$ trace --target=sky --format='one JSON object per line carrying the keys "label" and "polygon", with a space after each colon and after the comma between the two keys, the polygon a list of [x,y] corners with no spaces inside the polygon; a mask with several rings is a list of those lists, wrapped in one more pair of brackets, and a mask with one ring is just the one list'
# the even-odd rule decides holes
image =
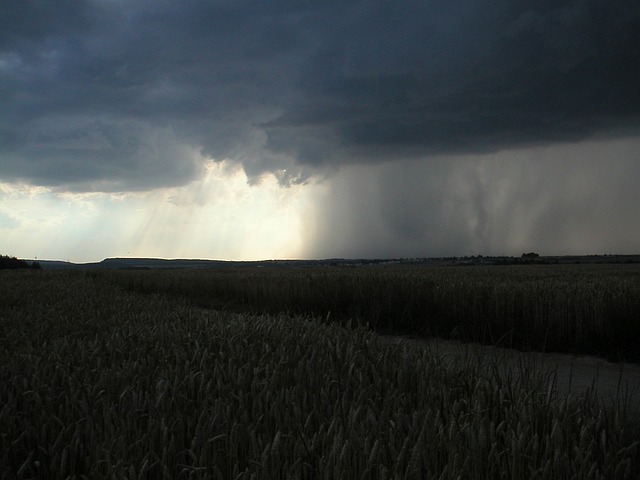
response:
{"label": "sky", "polygon": [[640,253],[640,3],[620,0],[486,1],[470,0],[323,0],[154,0],[5,0],[0,3],[0,253],[19,257],[87,262],[109,257],[205,258],[235,260],[282,258],[383,258],[479,255],[518,255],[532,250],[544,255]]}

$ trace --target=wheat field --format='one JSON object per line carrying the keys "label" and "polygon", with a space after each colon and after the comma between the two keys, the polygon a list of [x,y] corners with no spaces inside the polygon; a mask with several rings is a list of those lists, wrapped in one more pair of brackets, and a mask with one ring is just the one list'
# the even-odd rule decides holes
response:
{"label": "wheat field", "polygon": [[[202,292],[212,292],[218,275],[227,275],[227,289],[244,283],[248,302],[262,288],[269,297],[279,288],[296,292],[287,279],[256,280],[247,271],[230,280],[232,273],[182,272],[0,272],[0,459],[0,478],[97,478],[236,479],[248,478],[477,479],[514,478],[639,479],[638,424],[627,417],[625,402],[606,409],[591,391],[577,398],[558,394],[553,385],[553,372],[542,371],[525,362],[508,370],[495,360],[484,362],[470,354],[451,364],[432,351],[386,342],[361,322],[299,313],[293,307],[276,312],[241,311],[240,303],[222,295],[208,300],[226,308],[204,308]],[[354,287],[385,290],[373,280],[370,286],[359,285],[356,272],[349,272],[343,282],[353,281]],[[327,299],[328,292],[307,293]],[[398,292],[408,287],[399,281]],[[311,271],[295,275],[321,275]]]}

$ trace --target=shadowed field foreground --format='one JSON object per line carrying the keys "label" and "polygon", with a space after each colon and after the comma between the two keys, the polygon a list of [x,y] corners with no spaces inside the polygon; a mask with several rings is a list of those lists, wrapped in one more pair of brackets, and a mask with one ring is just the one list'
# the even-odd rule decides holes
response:
{"label": "shadowed field foreground", "polygon": [[[452,357],[404,342],[391,342],[361,327],[352,327],[308,316],[220,312],[179,301],[173,293],[149,287],[156,277],[111,276],[100,273],[0,272],[0,363],[0,478],[374,478],[488,478],[597,478],[610,479],[639,478],[638,424],[628,418],[625,397],[605,406],[591,389],[578,396],[559,393],[552,373],[528,361],[505,363],[489,356],[480,361],[473,353]],[[165,272],[177,285],[190,274]],[[149,295],[138,293],[145,280]]]}

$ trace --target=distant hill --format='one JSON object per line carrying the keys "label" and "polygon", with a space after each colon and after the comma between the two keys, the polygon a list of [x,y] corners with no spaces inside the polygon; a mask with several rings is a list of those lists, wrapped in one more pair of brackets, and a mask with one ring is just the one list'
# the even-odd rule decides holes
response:
{"label": "distant hill", "polygon": [[147,269],[192,268],[217,268],[227,265],[227,266],[239,262],[230,262],[211,260],[170,259],[140,258],[107,258],[100,262],[84,263],[75,263],[62,261],[38,260],[43,269],[50,270],[104,269],[106,270],[121,269]]}
{"label": "distant hill", "polygon": [[42,269],[49,270],[66,270],[71,269],[80,268],[84,266],[83,264],[76,264],[68,262],[63,261],[49,260],[38,260],[38,262],[41,266]]}
{"label": "distant hill", "polygon": [[[375,264],[396,264],[401,262],[410,263],[417,263],[418,259],[407,260],[373,259],[347,259],[337,258],[318,260],[268,260],[246,261],[235,261],[192,259],[127,258],[107,258],[100,262],[86,263],[76,263],[52,260],[38,260],[43,269],[50,270],[73,270],[84,269],[123,270],[180,269],[213,269],[217,268],[270,267],[315,266],[327,265],[344,266]],[[427,260],[421,258],[420,263]]]}
{"label": "distant hill", "polygon": [[[290,266],[315,265],[329,262],[333,263],[339,260],[324,261],[320,260],[276,260],[242,261],[209,260],[197,259],[169,259],[147,258],[107,258],[100,262],[86,263],[78,263],[50,260],[37,260],[42,268],[48,270],[75,270],[82,269],[123,270],[180,269],[207,269],[236,267],[281,266]],[[353,261],[340,260],[344,263]]]}
{"label": "distant hill", "polygon": [[379,259],[352,259],[336,258],[317,260],[279,260],[233,261],[194,259],[123,258],[107,258],[100,262],[86,263],[75,263],[52,260],[36,260],[43,270],[76,270],[80,269],[111,270],[194,269],[265,267],[339,266],[377,265],[398,264],[433,265],[513,265],[536,264],[619,264],[640,263],[640,255],[605,255],[563,256],[537,256],[527,255],[521,257],[501,256],[493,257],[480,255],[468,257]]}

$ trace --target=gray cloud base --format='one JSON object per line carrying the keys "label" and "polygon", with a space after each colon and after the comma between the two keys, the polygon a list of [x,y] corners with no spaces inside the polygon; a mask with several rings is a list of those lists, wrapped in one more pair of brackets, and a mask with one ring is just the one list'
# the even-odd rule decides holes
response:
{"label": "gray cloud base", "polygon": [[640,5],[636,2],[565,1],[443,2],[395,2],[379,0],[351,2],[225,1],[206,2],[80,1],[43,2],[11,0],[0,4],[0,176],[5,180],[18,180],[79,190],[141,190],[187,183],[201,173],[202,156],[239,162],[252,179],[267,171],[277,172],[283,183],[299,181],[342,165],[448,154],[493,152],[510,147],[580,140],[591,136],[637,133],[639,125]]}

